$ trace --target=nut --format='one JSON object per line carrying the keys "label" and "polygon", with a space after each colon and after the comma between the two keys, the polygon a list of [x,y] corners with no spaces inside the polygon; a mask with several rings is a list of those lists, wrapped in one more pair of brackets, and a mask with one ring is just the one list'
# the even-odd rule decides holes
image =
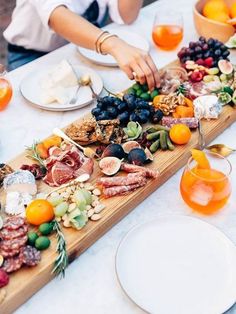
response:
{"label": "nut", "polygon": [[68,212],[72,212],[77,206],[76,203],[72,203],[69,205]]}
{"label": "nut", "polygon": [[102,218],[103,217],[99,214],[93,214],[90,219],[93,221],[96,221]]}
{"label": "nut", "polygon": [[104,204],[100,204],[98,205],[94,208],[94,212],[97,214],[101,212],[105,207],[105,205]]}
{"label": "nut", "polygon": [[92,217],[94,214],[94,209],[90,209],[87,213],[88,218]]}
{"label": "nut", "polygon": [[196,63],[192,60],[187,60],[186,63],[186,65],[192,65]]}
{"label": "nut", "polygon": [[59,196],[59,193],[57,192],[52,192],[51,195],[52,197],[57,196]]}
{"label": "nut", "polygon": [[89,191],[93,191],[95,188],[92,184],[88,183],[87,182],[84,186],[85,189]]}
{"label": "nut", "polygon": [[65,214],[62,216],[62,220],[68,220],[68,216],[69,215]]}
{"label": "nut", "polygon": [[80,188],[84,188],[84,183],[80,183]]}
{"label": "nut", "polygon": [[65,220],[64,219],[63,226],[67,228],[71,227],[71,225],[69,219]]}
{"label": "nut", "polygon": [[63,192],[61,195],[62,197],[67,199],[68,197],[69,199],[70,193],[68,192]]}
{"label": "nut", "polygon": [[60,217],[56,217],[55,220],[59,222],[63,219]]}
{"label": "nut", "polygon": [[92,207],[95,207],[100,204],[98,200],[92,202]]}
{"label": "nut", "polygon": [[88,211],[93,207],[91,205],[86,205],[86,210]]}
{"label": "nut", "polygon": [[98,196],[97,196],[93,194],[92,197],[92,201],[96,201],[99,200]]}
{"label": "nut", "polygon": [[67,187],[66,190],[67,193],[71,194],[72,190],[71,187]]}
{"label": "nut", "polygon": [[96,196],[100,196],[101,195],[101,191],[97,188],[93,190],[92,193]]}

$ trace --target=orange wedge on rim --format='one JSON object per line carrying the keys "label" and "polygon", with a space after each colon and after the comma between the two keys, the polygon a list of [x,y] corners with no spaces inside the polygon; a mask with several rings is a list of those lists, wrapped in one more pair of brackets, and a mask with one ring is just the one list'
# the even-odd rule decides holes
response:
{"label": "orange wedge on rim", "polygon": [[210,164],[207,158],[205,153],[204,152],[197,149],[191,149],[192,158],[196,161],[197,165],[198,168],[201,169],[211,169]]}

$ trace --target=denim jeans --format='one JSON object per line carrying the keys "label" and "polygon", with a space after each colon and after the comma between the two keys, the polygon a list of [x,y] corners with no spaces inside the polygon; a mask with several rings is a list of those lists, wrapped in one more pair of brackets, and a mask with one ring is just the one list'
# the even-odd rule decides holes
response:
{"label": "denim jeans", "polygon": [[8,51],[8,70],[10,71],[15,69],[38,58],[46,54],[47,53],[35,51],[33,53],[32,51],[26,52],[28,51],[22,52],[16,52]]}

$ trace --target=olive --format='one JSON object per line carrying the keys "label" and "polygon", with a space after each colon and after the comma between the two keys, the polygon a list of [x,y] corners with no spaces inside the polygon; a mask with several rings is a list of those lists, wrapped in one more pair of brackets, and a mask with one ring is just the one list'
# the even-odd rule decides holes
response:
{"label": "olive", "polygon": [[118,110],[113,106],[108,106],[106,110],[111,118],[116,118],[118,114]]}
{"label": "olive", "polygon": [[127,92],[129,93],[127,94],[135,94],[136,92],[134,88],[130,87]]}
{"label": "olive", "polygon": [[142,86],[141,84],[141,87],[143,91],[143,92],[147,92],[149,89],[147,84],[143,84]]}
{"label": "olive", "polygon": [[117,118],[119,119],[121,124],[127,124],[129,120],[129,112],[127,111],[122,112],[121,114],[119,114]]}
{"label": "olive", "polygon": [[144,92],[140,89],[136,91],[136,96],[139,97],[140,97],[140,95]]}
{"label": "olive", "polygon": [[120,101],[122,102],[117,106],[117,109],[120,113],[126,111],[128,108],[127,102],[126,104],[124,101]]}
{"label": "olive", "polygon": [[140,96],[140,98],[144,99],[145,100],[150,100],[150,93],[149,95],[146,91],[144,94],[143,92]]}
{"label": "olive", "polygon": [[99,108],[93,108],[91,112],[93,116],[94,115],[96,117],[101,114],[101,109]]}
{"label": "olive", "polygon": [[155,96],[156,97],[159,93],[159,90],[158,89],[154,89],[151,93],[151,97],[153,100]]}
{"label": "olive", "polygon": [[109,120],[110,118],[108,112],[105,111],[103,112],[98,116],[97,115],[96,120]]}
{"label": "olive", "polygon": [[139,83],[135,83],[132,87],[133,89],[137,91],[138,90],[142,87],[141,86]]}

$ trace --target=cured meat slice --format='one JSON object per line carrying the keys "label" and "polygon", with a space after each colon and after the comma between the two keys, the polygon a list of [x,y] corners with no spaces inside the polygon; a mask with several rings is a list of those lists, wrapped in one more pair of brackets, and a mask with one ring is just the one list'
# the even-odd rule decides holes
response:
{"label": "cured meat slice", "polygon": [[5,258],[13,257],[14,256],[19,254],[20,250],[21,249],[13,249],[5,251],[6,250],[0,249],[0,254]]}
{"label": "cured meat slice", "polygon": [[3,228],[0,232],[0,238],[3,240],[11,240],[13,239],[22,237],[26,235],[28,231],[28,227],[25,225],[23,225],[23,226],[15,230],[11,230],[11,231],[5,228]]}
{"label": "cured meat slice", "polygon": [[3,228],[5,228],[9,230],[14,230],[18,229],[24,225],[25,223],[25,219],[21,217],[14,216],[14,217],[7,218],[3,226]]}
{"label": "cured meat slice", "polygon": [[2,241],[0,245],[0,249],[5,250],[3,251],[15,250],[19,249],[23,246],[24,246],[27,241],[28,240],[27,235],[23,236],[23,237],[10,240],[6,240]]}
{"label": "cured meat slice", "polygon": [[4,271],[5,270],[8,274],[9,273],[13,272],[21,268],[22,264],[23,264],[22,259],[18,256],[20,255],[13,257],[5,259],[2,267]]}
{"label": "cured meat slice", "polygon": [[94,163],[93,159],[91,158],[84,158],[83,166],[78,169],[77,169],[75,173],[75,177],[79,177],[81,175],[86,173],[87,174],[91,175],[93,171]]}
{"label": "cured meat slice", "polygon": [[23,264],[25,264],[30,267],[35,266],[39,263],[41,259],[41,255],[40,251],[39,251],[35,248],[28,245],[29,246],[22,247],[20,251],[20,255],[19,255],[21,259]]}
{"label": "cured meat slice", "polygon": [[142,172],[146,177],[150,178],[154,178],[154,179],[158,177],[159,176],[159,172],[156,170],[154,170],[140,166],[135,165],[126,163],[122,163],[121,166],[121,170],[122,170],[129,173],[133,173]]}
{"label": "cured meat slice", "polygon": [[103,177],[98,180],[97,183],[102,185],[105,187],[118,186],[127,185],[138,184],[142,183],[145,176],[146,175],[142,172],[138,173],[130,173],[126,176],[107,177]]}
{"label": "cured meat slice", "polygon": [[188,126],[190,128],[198,128],[199,123],[198,119],[194,117],[192,118],[177,118],[167,117],[163,117],[162,120],[162,125],[170,128],[171,127],[176,124],[184,124]]}
{"label": "cured meat slice", "polygon": [[142,182],[130,185],[115,186],[106,188],[103,189],[103,193],[105,197],[114,197],[112,196],[127,194],[127,193],[145,185],[147,182],[147,181],[144,177],[142,181]]}
{"label": "cured meat slice", "polygon": [[45,176],[44,181],[50,186],[59,186],[67,182],[73,178],[74,176],[74,171],[68,166],[60,162],[56,162],[58,163],[55,163],[47,175]]}

